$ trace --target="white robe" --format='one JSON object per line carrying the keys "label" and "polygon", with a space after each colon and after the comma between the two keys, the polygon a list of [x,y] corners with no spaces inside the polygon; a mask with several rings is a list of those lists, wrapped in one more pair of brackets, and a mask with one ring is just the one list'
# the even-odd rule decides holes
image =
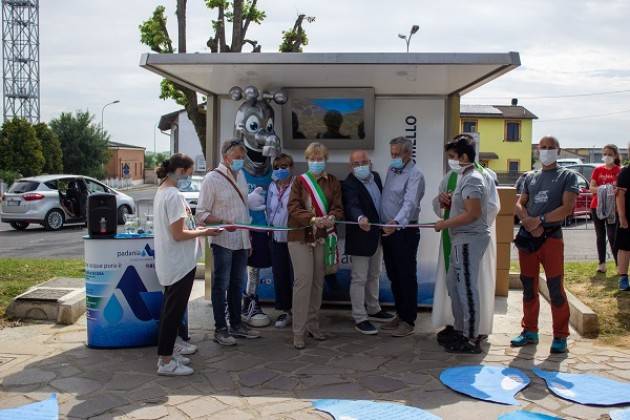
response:
{"label": "white robe", "polygon": [[[494,180],[491,174],[484,170],[484,177],[486,188],[489,193],[487,215],[487,219],[491,235],[489,244],[484,254],[480,267],[481,272],[479,278],[480,316],[479,335],[490,335],[492,330],[495,296],[496,272],[496,235],[495,220],[500,208],[500,201]],[[433,329],[441,329],[447,325],[454,325],[454,320],[450,299],[446,285],[446,275],[442,240],[440,240],[438,266],[433,299],[432,318]],[[448,182],[451,172],[449,171],[440,183],[439,193],[446,192]],[[438,196],[433,201],[433,209],[438,217],[443,217],[443,210],[439,205]],[[458,182],[462,179],[458,175]]]}

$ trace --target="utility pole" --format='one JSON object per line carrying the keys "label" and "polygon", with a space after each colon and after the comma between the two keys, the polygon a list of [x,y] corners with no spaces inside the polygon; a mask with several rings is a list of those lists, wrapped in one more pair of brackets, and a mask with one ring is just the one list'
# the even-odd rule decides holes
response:
{"label": "utility pole", "polygon": [[403,34],[399,34],[398,36],[399,38],[404,40],[406,44],[406,52],[409,53],[410,43],[412,36],[419,30],[419,26],[417,25],[413,25],[408,36]]}

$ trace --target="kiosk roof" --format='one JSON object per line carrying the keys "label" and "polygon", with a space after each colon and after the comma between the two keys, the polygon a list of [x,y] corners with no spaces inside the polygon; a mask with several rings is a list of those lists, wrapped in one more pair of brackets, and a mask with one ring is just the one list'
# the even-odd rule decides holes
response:
{"label": "kiosk roof", "polygon": [[520,58],[517,52],[502,53],[216,53],[174,54],[142,54],[140,66],[171,80],[205,94],[226,95],[231,87],[251,84],[263,90],[298,87],[374,87],[376,95],[435,95],[464,94],[483,85],[520,65]]}

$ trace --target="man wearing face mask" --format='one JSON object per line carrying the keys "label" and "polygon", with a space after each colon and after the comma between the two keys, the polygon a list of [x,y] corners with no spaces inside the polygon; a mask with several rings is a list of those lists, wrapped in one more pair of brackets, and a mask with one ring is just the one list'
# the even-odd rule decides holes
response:
{"label": "man wearing face mask", "polygon": [[391,162],[386,178],[381,201],[381,219],[389,225],[397,225],[401,227],[387,227],[383,229],[382,245],[386,271],[390,281],[396,307],[397,317],[383,326],[382,330],[392,331],[392,337],[403,337],[414,333],[417,314],[417,254],[420,238],[419,228],[406,228],[405,225],[417,223],[420,210],[420,203],[425,191],[425,183],[424,176],[412,159],[412,143],[408,138],[398,137],[390,141]]}
{"label": "man wearing face mask", "polygon": [[519,251],[519,258],[523,288],[523,306],[522,333],[511,341],[511,346],[518,347],[538,343],[539,291],[538,287],[540,264],[544,267],[551,303],[554,338],[550,349],[551,353],[567,353],[567,338],[569,334],[569,308],[563,284],[564,266],[563,242],[561,226],[566,217],[572,213],[575,201],[579,190],[576,172],[560,167],[556,163],[560,149],[558,140],[552,136],[546,136],[540,139],[538,147],[542,170],[534,171],[525,179],[520,197],[516,204],[515,212],[521,221],[521,227],[514,241]]}
{"label": "man wearing face mask", "polygon": [[380,243],[381,229],[376,227],[371,227],[369,223],[380,223],[382,184],[379,174],[371,170],[371,162],[366,150],[356,150],[350,153],[350,164],[352,171],[342,184],[344,211],[347,220],[358,223],[358,225],[346,225],[346,231],[345,250],[346,254],[351,256],[352,271],[350,289],[350,295],[352,306],[352,315],[355,322],[355,329],[362,334],[371,335],[379,333],[370,321],[381,322],[391,321],[394,316],[382,310],[379,304],[379,282],[382,260],[382,248]]}
{"label": "man wearing face mask", "polygon": [[[221,345],[230,346],[237,344],[235,338],[259,338],[258,334],[241,321],[241,290],[247,279],[247,260],[251,248],[249,232],[245,230],[237,230],[227,227],[225,233],[214,240],[211,245],[214,259],[213,281],[211,297],[215,322],[215,333],[214,340]],[[202,182],[196,214],[198,224],[217,224],[250,223],[250,216],[247,201],[248,188],[242,170],[246,150],[241,140],[226,141],[222,146],[222,163],[214,170],[209,172]],[[230,325],[228,330],[226,315],[226,294]]]}

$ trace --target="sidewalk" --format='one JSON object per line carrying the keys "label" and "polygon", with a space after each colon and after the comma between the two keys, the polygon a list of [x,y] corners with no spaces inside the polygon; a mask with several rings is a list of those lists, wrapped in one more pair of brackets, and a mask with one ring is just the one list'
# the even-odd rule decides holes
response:
{"label": "sidewalk", "polygon": [[[155,348],[96,350],[85,347],[85,319],[72,326],[33,324],[0,330],[0,408],[9,407],[47,398],[52,391],[58,395],[62,418],[179,419],[199,418],[236,420],[245,419],[330,419],[328,415],[310,409],[310,401],[321,398],[366,399],[396,401],[426,409],[445,419],[495,419],[499,415],[519,408],[553,414],[566,418],[595,419],[610,409],[576,405],[552,396],[543,383],[530,372],[533,366],[564,371],[597,373],[614,379],[630,381],[630,350],[596,346],[592,341],[572,336],[569,355],[549,357],[550,310],[545,301],[541,301],[541,345],[516,350],[509,347],[509,338],[520,331],[521,294],[512,290],[508,298],[497,298],[494,333],[486,346],[487,353],[476,356],[456,356],[443,352],[429,332],[430,312],[420,312],[415,336],[396,340],[381,333],[377,336],[362,336],[354,331],[349,309],[326,309],[322,311],[322,329],[333,334],[332,339],[319,343],[309,340],[304,351],[292,348],[290,330],[262,329],[263,339],[244,342],[233,348],[222,348],[212,341],[210,305],[200,297],[203,291],[203,282],[197,280],[190,315],[193,339],[200,351],[192,357],[195,374],[189,377],[169,378],[157,376]],[[453,365],[478,363],[498,364],[522,369],[532,378],[532,384],[517,396],[523,406],[515,407],[477,401],[446,389],[437,379],[442,369]]]}

